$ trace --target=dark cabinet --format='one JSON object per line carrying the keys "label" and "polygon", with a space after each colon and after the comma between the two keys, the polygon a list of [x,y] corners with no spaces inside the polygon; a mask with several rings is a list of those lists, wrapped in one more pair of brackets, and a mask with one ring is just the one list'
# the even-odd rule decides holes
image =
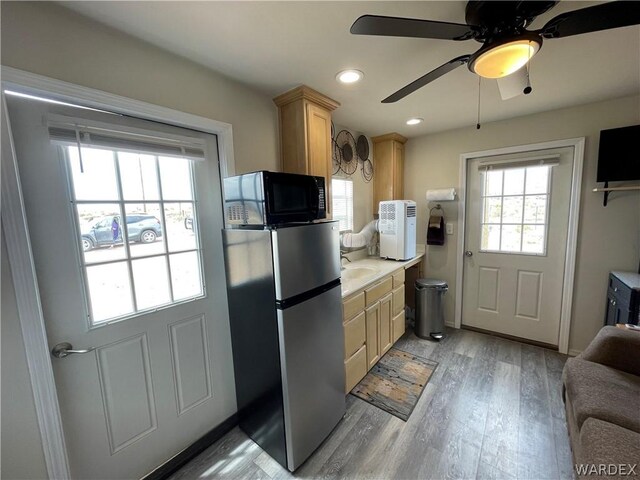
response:
{"label": "dark cabinet", "polygon": [[605,321],[605,325],[614,325],[618,323],[627,323],[638,324],[640,321],[640,274],[625,272],[611,272],[609,276],[609,281],[607,297],[607,305]]}

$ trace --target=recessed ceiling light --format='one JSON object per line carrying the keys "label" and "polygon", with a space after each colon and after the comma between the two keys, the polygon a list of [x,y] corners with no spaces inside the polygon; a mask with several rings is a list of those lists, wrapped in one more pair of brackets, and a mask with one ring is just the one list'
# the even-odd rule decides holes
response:
{"label": "recessed ceiling light", "polygon": [[336,78],[339,82],[347,84],[355,83],[361,80],[364,76],[362,71],[351,69],[347,69],[349,70],[344,70],[339,72],[336,76]]}
{"label": "recessed ceiling light", "polygon": [[420,118],[412,118],[406,121],[407,126],[408,125],[416,125],[422,123],[424,119]]}

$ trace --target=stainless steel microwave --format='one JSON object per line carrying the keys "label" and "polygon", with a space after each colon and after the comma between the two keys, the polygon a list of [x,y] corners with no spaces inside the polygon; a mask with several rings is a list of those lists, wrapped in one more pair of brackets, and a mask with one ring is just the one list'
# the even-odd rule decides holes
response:
{"label": "stainless steel microwave", "polygon": [[224,204],[226,221],[227,225],[244,226],[275,225],[284,223],[305,222],[326,218],[326,199],[325,178],[321,177],[288,173],[260,171],[224,178]]}

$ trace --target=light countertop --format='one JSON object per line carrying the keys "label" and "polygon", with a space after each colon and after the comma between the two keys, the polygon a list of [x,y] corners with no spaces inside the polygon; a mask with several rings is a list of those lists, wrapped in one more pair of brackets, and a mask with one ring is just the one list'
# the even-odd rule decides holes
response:
{"label": "light countertop", "polygon": [[365,288],[379,280],[402,268],[407,269],[419,263],[424,256],[424,246],[418,246],[416,256],[410,260],[402,261],[386,260],[379,257],[366,257],[362,259],[349,262],[343,261],[344,270],[342,270],[342,297],[344,298],[356,292]]}

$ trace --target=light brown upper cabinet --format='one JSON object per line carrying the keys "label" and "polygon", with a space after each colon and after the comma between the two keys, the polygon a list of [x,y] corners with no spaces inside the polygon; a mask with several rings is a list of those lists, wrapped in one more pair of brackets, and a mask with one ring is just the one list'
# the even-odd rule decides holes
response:
{"label": "light brown upper cabinet", "polygon": [[284,172],[304,174],[325,177],[327,217],[331,215],[331,186],[332,168],[331,127],[331,112],[337,108],[340,104],[334,100],[308,87],[303,85],[278,96],[274,100],[279,112],[280,145],[282,160],[281,167]]}
{"label": "light brown upper cabinet", "polygon": [[379,201],[403,199],[403,179],[404,157],[404,145],[408,139],[397,133],[391,133],[372,138],[373,146],[373,155],[375,170],[373,181],[373,212],[378,215]]}

